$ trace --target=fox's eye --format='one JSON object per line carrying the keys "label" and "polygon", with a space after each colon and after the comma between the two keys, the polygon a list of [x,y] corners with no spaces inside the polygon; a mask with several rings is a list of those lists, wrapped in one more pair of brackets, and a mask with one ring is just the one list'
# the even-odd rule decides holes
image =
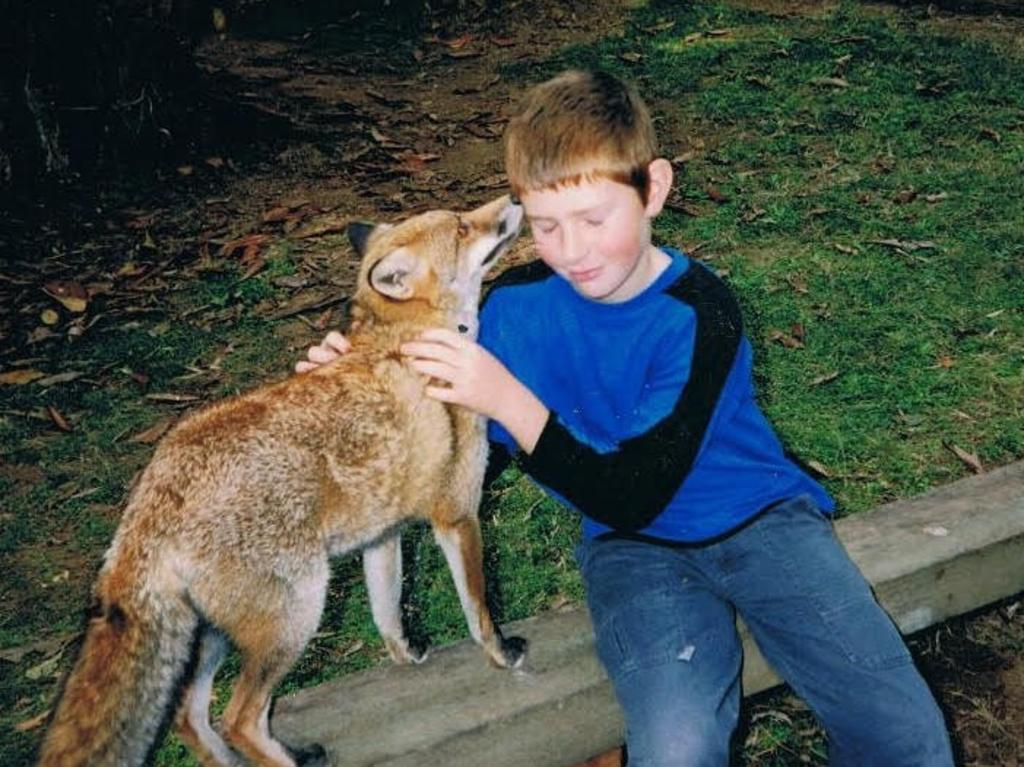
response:
{"label": "fox's eye", "polygon": [[458,225],[458,235],[461,239],[465,237],[469,234],[470,228],[467,223],[460,219]]}

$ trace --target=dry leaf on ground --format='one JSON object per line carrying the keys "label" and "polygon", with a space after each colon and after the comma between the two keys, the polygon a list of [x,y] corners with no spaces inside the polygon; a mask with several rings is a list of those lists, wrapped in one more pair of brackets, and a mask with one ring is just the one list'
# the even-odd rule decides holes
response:
{"label": "dry leaf on ground", "polygon": [[303,239],[344,232],[348,224],[352,220],[350,216],[335,213],[327,215],[313,221],[290,233],[289,236],[294,239]]}
{"label": "dry leaf on ground", "polygon": [[77,637],[79,633],[70,633],[44,640],[40,640],[23,645],[0,650],[0,660],[7,661],[13,663],[19,663],[26,656],[33,653],[41,653],[48,657],[54,653],[59,652],[69,642]]}
{"label": "dry leaf on ground", "polygon": [[985,470],[978,456],[974,453],[968,451],[951,442],[945,442],[944,445],[958,457],[962,462],[973,470],[977,474],[983,474]]}
{"label": "dry leaf on ground", "polygon": [[817,473],[822,476],[828,478],[833,476],[832,472],[825,467],[824,465],[814,459],[806,461],[806,464]]}
{"label": "dry leaf on ground", "polygon": [[810,386],[817,386],[825,384],[835,380],[839,377],[840,373],[838,371],[834,371],[818,377],[811,381]]}
{"label": "dry leaf on ground", "polygon": [[65,432],[69,432],[73,431],[73,427],[56,407],[51,405],[47,407],[47,412],[50,418],[59,429]]}
{"label": "dry leaf on ground", "polygon": [[27,732],[39,728],[45,724],[50,714],[50,709],[47,709],[38,715],[27,720],[25,720],[14,725],[14,729],[19,732]]}
{"label": "dry leaf on ground", "polygon": [[0,384],[13,385],[23,385],[44,377],[44,373],[35,369],[21,369],[0,373]]}
{"label": "dry leaf on ground", "polygon": [[815,78],[810,81],[810,84],[820,87],[828,87],[844,89],[850,86],[849,82],[843,78],[835,77],[821,77],[819,78]]}
{"label": "dry leaf on ground", "polygon": [[145,444],[155,444],[170,428],[175,423],[175,419],[171,418],[159,421],[143,431],[136,434],[129,438],[128,441]]}
{"label": "dry leaf on ground", "polygon": [[47,387],[62,383],[74,381],[85,374],[78,371],[68,371],[66,372],[57,374],[38,379],[36,382],[39,387]]}
{"label": "dry leaf on ground", "polygon": [[795,323],[791,326],[789,334],[779,329],[772,329],[769,333],[769,341],[774,341],[779,343],[788,348],[799,349],[804,347],[805,333],[805,327],[800,323]]}
{"label": "dry leaf on ground", "polygon": [[874,239],[867,242],[908,252],[927,249],[938,249],[939,247],[936,243],[929,241],[907,241],[896,239]]}
{"label": "dry leaf on ground", "polygon": [[242,259],[251,258],[267,241],[271,239],[271,235],[265,234],[250,234],[225,243],[221,248],[220,255],[224,257],[230,257],[238,250],[243,250]]}
{"label": "dry leaf on ground", "polygon": [[706,184],[705,191],[709,199],[718,204],[724,204],[729,201],[729,197],[722,192],[715,184]]}
{"label": "dry leaf on ground", "polygon": [[77,282],[68,280],[55,280],[45,283],[42,290],[48,295],[58,301],[71,312],[80,313],[86,310],[88,303],[89,295],[84,286]]}
{"label": "dry leaf on ground", "polygon": [[150,394],[146,394],[145,398],[153,401],[175,403],[184,403],[198,401],[201,397],[194,395],[171,393],[154,393]]}

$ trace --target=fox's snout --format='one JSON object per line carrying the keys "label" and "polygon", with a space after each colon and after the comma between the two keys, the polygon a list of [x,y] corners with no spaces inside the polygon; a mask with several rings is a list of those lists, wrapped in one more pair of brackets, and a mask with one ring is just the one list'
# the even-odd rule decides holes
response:
{"label": "fox's snout", "polygon": [[517,201],[510,197],[506,197],[507,203],[499,219],[498,226],[498,236],[503,237],[507,234],[511,233],[517,235],[521,226],[524,213],[524,207]]}
{"label": "fox's snout", "polygon": [[485,256],[477,262],[480,268],[487,270],[518,236],[524,216],[524,210],[521,205],[512,201],[511,197],[505,196],[481,207],[465,216],[482,232],[481,240],[489,240]]}

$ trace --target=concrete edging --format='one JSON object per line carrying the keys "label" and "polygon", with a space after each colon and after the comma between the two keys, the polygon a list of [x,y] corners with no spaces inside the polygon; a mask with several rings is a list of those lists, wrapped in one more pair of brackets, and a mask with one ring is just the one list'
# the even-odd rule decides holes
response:
{"label": "concrete edging", "polygon": [[[468,640],[433,650],[425,665],[417,667],[386,666],[355,674],[279,699],[273,720],[274,733],[290,742],[322,742],[334,764],[350,766],[444,767],[566,767],[622,743],[624,727],[609,685],[593,652],[591,627],[585,611],[579,608],[526,619],[503,627],[506,635],[521,635],[531,640],[527,669],[510,672],[487,667],[479,650]],[[1024,590],[1024,460],[835,523],[839,537],[873,585],[880,600],[904,633],[914,632]],[[742,627],[745,654],[743,685],[746,694],[756,693],[780,682]]]}

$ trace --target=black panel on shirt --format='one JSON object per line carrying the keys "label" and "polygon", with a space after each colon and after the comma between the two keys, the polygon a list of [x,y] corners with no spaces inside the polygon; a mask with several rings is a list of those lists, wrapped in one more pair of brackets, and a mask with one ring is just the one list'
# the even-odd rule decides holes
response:
{"label": "black panel on shirt", "polygon": [[622,442],[616,450],[603,454],[575,439],[552,412],[532,454],[521,458],[522,467],[539,482],[555,490],[590,518],[617,531],[634,532],[647,527],[671,501],[692,468],[742,340],[742,321],[738,304],[725,283],[705,267],[693,262],[688,270],[663,292],[692,307],[696,315],[696,332],[690,374],[671,413],[647,431]]}
{"label": "black panel on shirt", "polygon": [[490,441],[489,446],[488,460],[486,466],[483,486],[485,490],[498,478],[512,461],[511,456],[507,448],[501,443]]}

